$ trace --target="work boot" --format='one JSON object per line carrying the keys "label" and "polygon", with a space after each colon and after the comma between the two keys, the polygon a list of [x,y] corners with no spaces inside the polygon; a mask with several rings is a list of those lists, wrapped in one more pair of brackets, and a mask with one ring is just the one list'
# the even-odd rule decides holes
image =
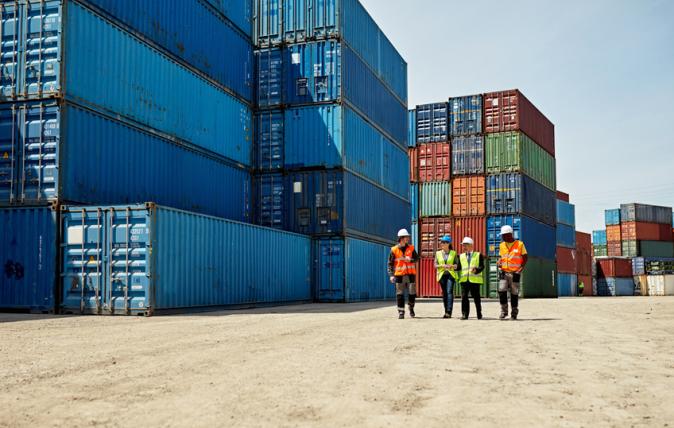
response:
{"label": "work boot", "polygon": [[507,304],[505,305],[501,305],[501,310],[500,319],[503,320],[507,318],[508,316],[508,308]]}
{"label": "work boot", "polygon": [[513,320],[517,320],[518,314],[519,313],[518,308],[514,308],[512,309],[511,318]]}
{"label": "work boot", "polygon": [[469,315],[468,317],[468,315],[464,313],[463,315],[462,313],[462,316],[461,320],[468,320]]}
{"label": "work boot", "polygon": [[404,311],[399,311],[399,314],[398,319],[403,319],[405,318],[405,314]]}
{"label": "work boot", "polygon": [[443,317],[444,319],[448,319],[451,318],[452,314],[451,316],[451,312],[445,312],[444,316]]}
{"label": "work boot", "polygon": [[482,320],[483,318],[483,317],[482,313],[478,313],[480,314],[477,314],[477,318],[478,320]]}
{"label": "work boot", "polygon": [[416,314],[415,315],[414,307],[409,307],[409,311],[410,315],[411,318],[415,318]]}

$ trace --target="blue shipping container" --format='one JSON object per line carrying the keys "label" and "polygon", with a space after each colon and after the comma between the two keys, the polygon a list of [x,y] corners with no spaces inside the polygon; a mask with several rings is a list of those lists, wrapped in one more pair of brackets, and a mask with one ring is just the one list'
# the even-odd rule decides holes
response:
{"label": "blue shipping container", "polygon": [[607,226],[618,225],[621,223],[621,210],[619,209],[612,209],[608,210],[605,210],[605,225]]}
{"label": "blue shipping container", "polygon": [[303,43],[314,40],[339,39],[345,42],[390,89],[403,104],[407,104],[407,64],[358,0],[255,0],[254,42],[259,47],[279,46],[283,43],[290,44]]}
{"label": "blue shipping container", "polygon": [[[65,1],[63,9],[61,0],[41,2],[37,7],[24,8],[19,43],[2,43],[2,57],[19,57],[23,62],[18,65],[17,80],[11,82],[3,81],[3,99],[61,97],[119,115],[164,133],[171,138],[182,140],[249,166],[252,159],[252,111],[246,104],[148,45],[80,4],[71,0]],[[185,100],[200,100],[196,104]]]}
{"label": "blue shipping container", "polygon": [[557,281],[558,297],[576,297],[578,294],[577,290],[578,282],[578,278],[576,274],[571,274],[557,273]]}
{"label": "blue shipping container", "polygon": [[576,232],[574,226],[569,226],[562,224],[557,224],[556,228],[557,238],[557,246],[568,248],[576,248]]}
{"label": "blue shipping container", "polygon": [[482,133],[483,102],[482,95],[467,96],[452,98],[449,99],[450,133],[452,137],[464,135],[470,135]]}
{"label": "blue shipping container", "polygon": [[411,237],[411,242],[414,247],[418,249],[420,248],[418,243],[419,241],[419,229],[418,222],[414,221],[412,223],[410,232],[412,236]]}
{"label": "blue shipping container", "polygon": [[607,245],[607,235],[606,230],[596,230],[598,231],[593,231],[592,238],[592,243],[595,245]]}
{"label": "blue shipping container", "polygon": [[282,230],[287,227],[287,212],[286,203],[284,200],[286,193],[285,187],[286,181],[283,175],[279,173],[270,173],[256,176],[255,180],[256,198],[255,223],[259,225]]}
{"label": "blue shipping container", "polygon": [[408,147],[416,147],[416,132],[417,134],[416,125],[416,110],[408,110]]}
{"label": "blue shipping container", "polygon": [[504,214],[514,214],[521,213],[537,219],[550,225],[556,225],[556,193],[552,191],[525,175],[517,173],[504,173],[487,176],[487,211],[489,215]]}
{"label": "blue shipping container", "polygon": [[435,103],[418,106],[416,110],[417,123],[416,121],[417,136],[416,139],[418,143],[449,142],[448,119],[448,107],[447,103]]}
{"label": "blue shipping container", "polygon": [[[311,299],[311,243],[308,238],[285,232],[157,206],[153,204],[110,207],[74,207],[65,209],[62,215],[61,283],[63,292],[62,307],[64,312],[80,312],[100,314],[139,314],[152,315],[155,311],[233,305],[252,305],[307,301]],[[274,263],[260,263],[260,260],[274,260]]]}
{"label": "blue shipping container", "polygon": [[[188,64],[250,103],[252,102],[253,80],[253,50],[251,40],[242,34],[231,22],[199,0],[86,0],[87,3],[95,5],[147,39],[155,43],[180,60]],[[240,0],[228,0],[228,3],[247,3]]]}
{"label": "blue shipping container", "polygon": [[597,278],[597,296],[635,296],[635,284],[633,278],[616,278],[611,277],[607,278]]}
{"label": "blue shipping container", "polygon": [[[247,170],[220,157],[164,139],[151,131],[127,124],[71,103],[58,104],[54,101],[40,102],[33,101],[0,106],[0,152],[9,153],[8,162],[0,162],[0,204],[33,204],[57,201],[84,204],[101,204],[105,203],[126,204],[150,200],[174,207],[247,222],[252,178]],[[213,186],[214,182],[228,185]]]}
{"label": "blue shipping container", "polygon": [[256,52],[257,85],[257,100],[260,107],[298,106],[318,103],[347,102],[369,120],[376,125],[390,138],[405,149],[407,144],[406,104],[400,102],[347,46],[335,40],[294,45],[283,48],[273,48]]}
{"label": "blue shipping container", "polygon": [[281,110],[267,110],[256,113],[256,123],[255,132],[256,136],[255,153],[255,168],[264,171],[268,171],[283,170],[285,162],[285,147],[284,112]]}
{"label": "blue shipping container", "polygon": [[252,0],[206,0],[230,21],[236,25],[240,30],[250,38],[252,37],[252,13],[253,8],[252,4]]}
{"label": "blue shipping container", "polygon": [[518,216],[506,215],[488,217],[487,222],[487,237],[488,255],[491,257],[499,255],[499,249],[501,241],[500,231],[502,226],[509,225],[513,227],[515,238],[523,241],[530,256],[550,260],[555,260],[556,254],[556,235],[555,228],[536,220],[526,216]]}
{"label": "blue shipping container", "polygon": [[55,310],[55,293],[57,277],[58,246],[57,235],[58,226],[57,213],[51,207],[33,207],[29,208],[0,208],[0,263],[4,272],[0,276],[0,309],[6,309],[39,312],[50,312]]}
{"label": "blue shipping container", "polygon": [[419,189],[419,185],[416,183],[410,183],[410,192],[411,214],[411,218],[413,222],[417,221],[419,217],[419,198],[420,194]]}
{"label": "blue shipping container", "polygon": [[575,227],[575,205],[569,203],[561,200],[557,200],[557,220],[558,224],[562,224]]}
{"label": "blue shipping container", "polygon": [[395,298],[395,287],[388,282],[387,261],[391,246],[350,238],[323,238],[315,240],[315,280],[318,302],[357,302],[379,300],[387,300]]}
{"label": "blue shipping container", "polygon": [[466,137],[457,137],[452,139],[452,176],[469,175],[479,175],[484,174],[485,167],[484,136],[468,136]]}

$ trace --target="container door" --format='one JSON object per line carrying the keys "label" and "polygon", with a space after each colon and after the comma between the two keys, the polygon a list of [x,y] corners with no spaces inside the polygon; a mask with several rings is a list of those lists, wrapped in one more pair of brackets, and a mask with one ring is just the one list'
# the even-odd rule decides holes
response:
{"label": "container door", "polygon": [[25,97],[29,96],[39,98],[45,96],[59,94],[61,85],[60,78],[60,60],[61,54],[60,50],[61,20],[61,0],[46,1],[42,0],[31,0],[26,2],[25,19],[25,31],[24,73],[21,91]]}
{"label": "container door", "polygon": [[63,292],[63,298],[62,307],[67,311],[102,313],[104,305],[104,273],[106,269],[104,234],[106,217],[103,210],[71,210],[63,214],[61,254],[62,253],[61,285]]}
{"label": "container door", "polygon": [[18,2],[3,2],[0,8],[0,56],[1,60],[0,81],[0,96],[2,101],[13,100],[17,95],[17,87],[19,78],[18,73],[20,65],[21,26],[21,18],[20,14],[22,8],[18,7]]}
{"label": "container door", "polygon": [[20,150],[19,143],[19,135],[16,129],[18,122],[18,117],[19,110],[12,106],[11,107],[0,110],[0,203],[5,204],[11,204],[14,200],[18,174],[19,164],[18,158]]}
{"label": "container door", "polygon": [[316,278],[317,284],[318,300],[321,302],[343,302],[345,298],[344,288],[345,280],[345,247],[343,239],[322,239],[317,242]]}
{"label": "container door", "polygon": [[150,229],[148,211],[144,209],[137,209],[128,208],[124,209],[108,209],[107,240],[106,244],[109,256],[109,264],[107,274],[105,305],[107,310],[111,313],[129,314],[133,312],[145,312],[151,304],[149,268]]}
{"label": "container door", "polygon": [[57,197],[58,181],[58,172],[57,165],[60,134],[60,109],[55,105],[47,105],[40,103],[26,103],[21,108],[20,121],[18,125],[21,151],[21,166],[16,198],[21,202],[43,201],[52,200]]}

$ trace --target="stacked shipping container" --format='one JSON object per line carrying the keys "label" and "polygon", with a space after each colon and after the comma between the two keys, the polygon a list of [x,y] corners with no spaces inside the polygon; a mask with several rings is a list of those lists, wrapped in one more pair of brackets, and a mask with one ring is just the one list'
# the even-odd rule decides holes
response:
{"label": "stacked shipping container", "polygon": [[578,292],[577,288],[578,282],[578,254],[576,246],[575,213],[575,206],[571,204],[565,194],[564,199],[557,199],[556,203],[557,215],[556,235],[557,247],[557,284],[558,296],[563,297],[577,296]]}

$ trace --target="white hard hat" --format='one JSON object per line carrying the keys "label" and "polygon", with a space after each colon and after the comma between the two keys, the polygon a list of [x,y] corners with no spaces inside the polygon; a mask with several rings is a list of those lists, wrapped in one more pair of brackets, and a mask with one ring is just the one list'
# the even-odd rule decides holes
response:
{"label": "white hard hat", "polygon": [[465,237],[462,242],[462,244],[467,245],[474,245],[474,243],[473,239],[469,237]]}
{"label": "white hard hat", "polygon": [[514,232],[513,228],[509,225],[505,225],[503,226],[502,226],[500,234],[501,236],[509,234],[513,234]]}
{"label": "white hard hat", "polygon": [[409,232],[405,229],[401,229],[398,233],[398,238],[406,237],[410,237],[411,236]]}

